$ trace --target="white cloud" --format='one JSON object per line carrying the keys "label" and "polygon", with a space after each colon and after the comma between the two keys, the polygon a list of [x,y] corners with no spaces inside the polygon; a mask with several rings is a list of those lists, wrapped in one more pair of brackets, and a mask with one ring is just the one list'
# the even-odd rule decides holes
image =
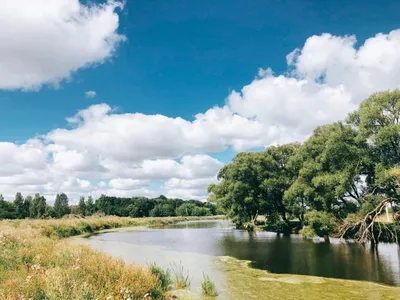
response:
{"label": "white cloud", "polygon": [[149,182],[146,180],[140,180],[128,178],[118,178],[110,180],[109,185],[111,187],[120,190],[130,190],[148,185]]}
{"label": "white cloud", "polygon": [[119,19],[116,9],[123,7],[120,1],[109,1],[104,4],[96,4],[84,5],[78,0],[54,0],[50,1],[44,0],[2,0],[0,4],[0,53],[0,89],[38,89],[45,84],[58,85],[63,79],[69,79],[72,73],[80,69],[95,64],[102,63],[112,55],[119,43],[126,38],[117,32],[119,25]]}
{"label": "white cloud", "polygon": [[94,91],[87,91],[86,93],[85,91],[85,96],[88,98],[94,98],[96,96],[96,92]]}
{"label": "white cloud", "polygon": [[380,34],[367,40],[357,49],[355,36],[338,37],[327,34],[309,37],[302,49],[296,49],[287,56],[289,73],[276,76],[271,69],[259,70],[257,78],[238,92],[234,91],[227,97],[225,106],[211,108],[205,112],[195,115],[193,120],[156,115],[147,115],[139,113],[119,113],[106,104],[93,105],[68,118],[70,127],[56,129],[38,138],[32,139],[21,145],[10,143],[0,143],[0,190],[9,195],[17,191],[38,192],[50,195],[63,191],[74,197],[82,193],[98,196],[102,193],[119,196],[156,196],[160,194],[173,197],[205,199],[208,184],[216,180],[215,176],[222,163],[206,154],[210,152],[221,152],[230,147],[237,151],[274,144],[304,139],[310,135],[315,126],[342,119],[372,92],[400,87],[400,31],[396,30],[386,35]]}

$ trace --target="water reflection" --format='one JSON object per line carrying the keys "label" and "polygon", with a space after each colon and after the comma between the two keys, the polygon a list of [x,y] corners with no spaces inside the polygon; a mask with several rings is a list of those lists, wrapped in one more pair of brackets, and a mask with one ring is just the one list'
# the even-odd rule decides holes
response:
{"label": "water reflection", "polygon": [[260,232],[250,233],[235,229],[227,221],[197,221],[176,224],[165,228],[137,231],[113,232],[90,237],[88,242],[100,249],[121,257],[126,260],[134,258],[140,262],[146,261],[156,261],[163,265],[175,260],[186,260],[183,264],[190,264],[189,268],[197,269],[201,267],[203,271],[213,270],[218,274],[209,258],[211,256],[231,256],[243,260],[250,260],[253,267],[267,270],[277,273],[287,273],[349,279],[373,281],[394,285],[400,285],[400,254],[399,247],[394,244],[380,244],[377,250],[355,244],[344,244],[334,239],[330,244],[306,240],[297,235],[287,237],[268,232]]}

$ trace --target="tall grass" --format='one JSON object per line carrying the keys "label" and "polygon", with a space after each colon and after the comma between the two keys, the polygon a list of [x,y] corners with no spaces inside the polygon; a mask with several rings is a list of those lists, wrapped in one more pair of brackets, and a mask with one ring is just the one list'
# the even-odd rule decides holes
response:
{"label": "tall grass", "polygon": [[217,292],[215,283],[209,278],[209,276],[203,273],[203,279],[201,285],[201,287],[203,295],[207,296],[214,297],[218,296],[218,292]]}
{"label": "tall grass", "polygon": [[184,289],[189,288],[191,283],[190,281],[189,272],[184,270],[183,266],[181,264],[177,265],[178,264],[173,263],[172,267],[173,279],[175,286],[176,289]]}
{"label": "tall grass", "polygon": [[152,225],[164,225],[189,219],[187,218],[149,218],[141,219],[110,217],[92,217],[81,219],[35,220],[0,221],[0,299],[8,300],[15,299],[74,299],[78,300],[99,299],[142,299],[150,296],[154,299],[162,299],[168,284],[168,275],[154,269],[125,264],[120,260],[98,251],[94,251],[90,247],[73,244],[62,238],[80,234],[89,233],[104,229],[127,226]]}
{"label": "tall grass", "polygon": [[171,274],[169,269],[164,269],[154,263],[152,263],[149,268],[150,268],[151,273],[156,276],[159,284],[162,290],[166,291],[170,289],[171,287],[172,282],[171,278]]}

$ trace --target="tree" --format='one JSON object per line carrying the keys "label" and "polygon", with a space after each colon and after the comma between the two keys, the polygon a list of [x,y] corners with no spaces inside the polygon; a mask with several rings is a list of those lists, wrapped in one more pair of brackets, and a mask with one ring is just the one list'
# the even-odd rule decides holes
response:
{"label": "tree", "polygon": [[196,207],[195,205],[191,203],[185,202],[176,209],[176,215],[181,216],[193,216],[193,212]]}
{"label": "tree", "polygon": [[175,215],[175,211],[173,206],[170,204],[157,204],[152,210],[151,208],[149,215],[152,217],[162,217],[173,216]]}
{"label": "tree", "polygon": [[238,227],[242,226],[247,222],[254,224],[259,215],[266,215],[279,214],[282,219],[288,224],[287,211],[284,201],[284,194],[296,177],[296,173],[289,161],[299,149],[300,145],[296,143],[281,146],[271,147],[262,152],[239,153],[232,162],[221,169],[218,174],[219,183],[209,185],[209,192],[211,195],[208,201],[217,203],[218,207],[222,208]]}
{"label": "tree", "polygon": [[154,206],[154,202],[149,199],[141,197],[135,199],[134,204],[131,204],[128,206],[129,216],[134,217],[148,217],[150,216],[150,212],[153,208]]}
{"label": "tree", "polygon": [[33,199],[29,209],[31,209],[30,210],[29,214],[30,218],[41,218],[45,216],[47,207],[46,200],[44,197],[37,193]]}
{"label": "tree", "polygon": [[25,215],[24,204],[24,200],[21,194],[21,193],[18,192],[15,197],[14,203],[16,210],[16,217],[20,219],[23,219],[27,217],[26,213]]}
{"label": "tree", "polygon": [[0,219],[15,219],[16,217],[16,209],[13,203],[6,201],[2,195],[0,193]]}
{"label": "tree", "polygon": [[23,205],[23,215],[26,217],[31,217],[30,211],[31,211],[32,202],[32,198],[31,196],[27,196],[24,200]]}
{"label": "tree", "polygon": [[372,95],[361,103],[359,109],[349,115],[347,122],[352,125],[357,129],[358,137],[361,140],[368,140],[370,147],[372,158],[374,158],[375,162],[383,164],[385,166],[392,166],[400,163],[400,90],[397,89],[392,92],[388,91],[376,93]]}
{"label": "tree", "polygon": [[59,218],[63,217],[65,215],[70,213],[70,209],[68,203],[68,198],[66,194],[62,193],[61,194],[57,194],[54,205],[53,209],[56,217]]}
{"label": "tree", "polygon": [[84,197],[80,197],[79,204],[78,203],[79,209],[79,213],[84,216],[88,215],[87,214],[87,209],[85,201],[85,198]]}
{"label": "tree", "polygon": [[87,200],[86,207],[86,215],[89,216],[93,215],[95,212],[95,206],[92,196],[89,196]]}
{"label": "tree", "polygon": [[380,224],[378,233],[375,232],[377,218],[386,206],[390,204],[393,208],[400,204],[400,172],[398,168],[400,164],[400,90],[396,90],[376,93],[361,103],[359,109],[348,116],[347,122],[353,126],[357,133],[357,139],[368,144],[368,155],[370,162],[369,173],[366,180],[368,187],[368,193],[364,197],[364,201],[356,213],[348,216],[341,229],[341,236],[344,237],[350,231],[356,231],[356,237],[359,242],[363,242],[372,241],[375,245],[379,241],[379,237],[383,228],[390,233],[391,240],[397,240],[398,234],[391,229],[384,223]]}
{"label": "tree", "polygon": [[[312,233],[317,236],[324,237],[325,241],[329,243],[329,235],[334,232],[337,222],[335,217],[333,214],[326,212],[321,212],[313,210],[307,213],[305,217],[305,224],[306,226],[304,232]],[[306,230],[308,226],[310,230]]]}
{"label": "tree", "polygon": [[195,216],[210,216],[211,214],[210,209],[206,207],[201,207],[197,206],[193,208],[192,215]]}
{"label": "tree", "polygon": [[338,123],[321,126],[315,129],[313,134],[304,144],[293,158],[291,162],[298,171],[298,175],[296,179],[285,193],[285,202],[292,207],[292,211],[298,211],[301,213],[298,217],[303,221],[303,215],[307,207],[319,211],[335,212],[338,216],[345,217],[348,212],[354,211],[361,202],[366,191],[363,186],[364,182],[363,180],[368,174],[369,161],[366,149],[366,143],[362,141],[357,141],[357,134],[351,126]]}

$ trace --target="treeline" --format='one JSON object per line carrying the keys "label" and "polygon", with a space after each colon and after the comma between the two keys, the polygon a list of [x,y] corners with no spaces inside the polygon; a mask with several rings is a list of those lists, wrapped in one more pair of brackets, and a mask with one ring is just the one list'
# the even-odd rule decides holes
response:
{"label": "treeline", "polygon": [[34,197],[29,196],[23,197],[21,193],[17,193],[13,201],[6,201],[0,194],[0,219],[21,219],[30,218],[34,219],[45,218],[61,218],[67,215],[72,214],[86,216],[90,216],[96,213],[101,213],[107,215],[138,217],[157,217],[180,216],[208,216],[217,214],[216,206],[211,203],[206,203],[195,200],[169,199],[162,195],[158,198],[150,199],[144,197],[122,198],[103,195],[94,202],[92,196],[80,198],[78,205],[69,205],[69,200],[67,195],[63,193],[57,195],[53,206],[47,204],[46,198],[37,193]]}
{"label": "treeline", "polygon": [[[221,169],[218,175],[220,182],[209,186],[210,202],[215,203],[240,227],[253,227],[259,216],[265,216],[268,227],[281,231],[290,230],[291,220],[298,220],[305,235],[315,235],[326,236],[333,233],[346,238],[350,233],[362,242],[377,239],[384,228],[394,240],[399,237],[398,214],[400,199],[400,90],[373,94],[361,104],[358,110],[350,114],[345,121],[317,127],[310,138],[302,144],[294,143],[269,147],[263,152],[239,153],[232,162]],[[394,213],[394,222],[390,224],[380,222],[378,227],[373,225],[388,205]]]}

